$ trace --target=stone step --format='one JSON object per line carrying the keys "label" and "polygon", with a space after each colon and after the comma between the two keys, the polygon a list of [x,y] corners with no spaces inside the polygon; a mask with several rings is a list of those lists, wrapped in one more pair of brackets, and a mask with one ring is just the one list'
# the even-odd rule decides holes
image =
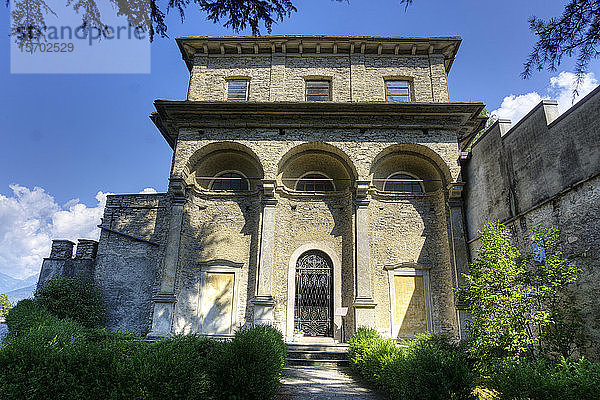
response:
{"label": "stone step", "polygon": [[337,351],[333,352],[329,351],[318,351],[296,350],[288,350],[288,358],[293,359],[301,359],[324,360],[343,360],[347,359],[347,353],[345,352]]}
{"label": "stone step", "polygon": [[287,358],[287,364],[291,366],[315,366],[332,367],[347,366],[349,365],[349,361],[345,359],[344,360],[336,359],[307,359]]}
{"label": "stone step", "polygon": [[287,343],[288,350],[303,351],[313,351],[336,352],[347,353],[349,346],[346,344],[335,344],[331,345],[313,344],[307,344]]}

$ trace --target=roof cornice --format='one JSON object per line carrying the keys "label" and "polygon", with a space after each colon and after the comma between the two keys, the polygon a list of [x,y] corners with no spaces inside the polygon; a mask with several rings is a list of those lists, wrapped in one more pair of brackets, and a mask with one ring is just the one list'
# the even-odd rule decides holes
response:
{"label": "roof cornice", "polygon": [[460,102],[448,103],[385,103],[287,102],[221,102],[156,100],[154,103],[156,110],[150,117],[170,146],[174,148],[180,128],[204,129],[209,128],[262,128],[275,129],[310,128],[345,129],[449,130],[457,132],[457,138],[461,143],[483,128],[487,118],[481,118],[480,114],[484,107],[484,103],[464,103]]}
{"label": "roof cornice", "polygon": [[444,55],[446,72],[449,73],[462,39],[458,37],[389,37],[367,36],[323,36],[284,35],[280,36],[241,36],[229,37],[190,36],[176,38],[182,57],[191,71],[194,55],[220,56],[281,54],[292,55],[306,55],[333,54],[337,55],[352,54],[366,54],[380,56],[400,55],[417,56]]}

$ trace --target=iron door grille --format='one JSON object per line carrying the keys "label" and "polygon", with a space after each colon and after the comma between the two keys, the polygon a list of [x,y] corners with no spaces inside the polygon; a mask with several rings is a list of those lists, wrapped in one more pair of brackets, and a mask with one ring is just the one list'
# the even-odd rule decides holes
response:
{"label": "iron door grille", "polygon": [[332,262],[326,254],[320,251],[311,251],[302,255],[297,261],[295,283],[295,329],[303,331],[306,336],[332,336],[333,309],[332,282]]}

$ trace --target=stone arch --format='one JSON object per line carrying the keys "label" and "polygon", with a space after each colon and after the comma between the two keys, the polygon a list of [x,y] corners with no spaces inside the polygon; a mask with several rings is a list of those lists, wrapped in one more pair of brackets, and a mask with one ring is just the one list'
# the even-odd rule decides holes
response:
{"label": "stone arch", "polygon": [[217,176],[226,171],[236,171],[240,173],[249,180],[251,189],[255,189],[260,185],[260,181],[264,176],[264,171],[263,166],[257,154],[250,148],[240,143],[231,141],[223,141],[210,143],[195,151],[186,163],[183,172],[183,177],[187,184],[196,184],[205,189],[209,189],[212,179],[203,179]]}
{"label": "stone arch", "polygon": [[[285,335],[288,340],[293,339],[294,327],[295,283],[295,278],[296,266],[299,258],[307,252],[315,250],[321,251],[327,255],[333,264],[333,309],[340,308],[342,303],[341,294],[341,276],[342,266],[340,258],[334,250],[325,242],[309,242],[297,248],[290,257],[288,267],[287,301],[286,316],[286,322]],[[334,338],[339,340],[342,321],[341,317],[334,317]]]}
{"label": "stone arch", "polygon": [[298,145],[291,149],[282,156],[277,165],[277,179],[278,185],[293,190],[295,186],[295,180],[309,172],[316,173],[320,173],[334,179],[334,186],[338,190],[344,190],[352,187],[358,175],[356,168],[354,164],[346,153],[337,147],[327,143],[319,142],[311,142]]}
{"label": "stone arch", "polygon": [[374,186],[382,191],[384,179],[394,173],[403,172],[418,177],[424,181],[425,191],[434,191],[441,188],[444,189],[453,181],[450,169],[441,156],[432,149],[423,145],[411,143],[404,143],[389,146],[380,152],[372,161],[369,173]]}

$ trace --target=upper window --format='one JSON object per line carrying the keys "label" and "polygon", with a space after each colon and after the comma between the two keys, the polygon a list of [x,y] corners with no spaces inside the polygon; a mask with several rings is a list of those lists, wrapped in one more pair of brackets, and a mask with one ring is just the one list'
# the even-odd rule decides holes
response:
{"label": "upper window", "polygon": [[215,191],[245,191],[249,190],[248,180],[239,173],[231,172],[227,172],[229,173],[224,173],[215,178],[212,183],[211,189]]}
{"label": "upper window", "polygon": [[392,192],[405,193],[423,193],[423,188],[421,184],[421,180],[409,175],[401,173],[397,173],[392,175],[386,179],[384,187],[384,191]]}
{"label": "upper window", "polygon": [[248,101],[248,79],[232,79],[227,81],[228,86],[227,97],[228,101]]}
{"label": "upper window", "polygon": [[316,80],[312,81],[306,81],[306,101],[327,101],[331,100],[330,93],[331,82],[327,80]]}
{"label": "upper window", "polygon": [[334,186],[332,180],[321,174],[313,173],[306,175],[299,179],[296,185],[296,191],[315,192],[324,192],[335,191]]}
{"label": "upper window", "polygon": [[410,101],[410,95],[409,80],[385,80],[386,88],[386,100],[389,102],[406,102]]}

